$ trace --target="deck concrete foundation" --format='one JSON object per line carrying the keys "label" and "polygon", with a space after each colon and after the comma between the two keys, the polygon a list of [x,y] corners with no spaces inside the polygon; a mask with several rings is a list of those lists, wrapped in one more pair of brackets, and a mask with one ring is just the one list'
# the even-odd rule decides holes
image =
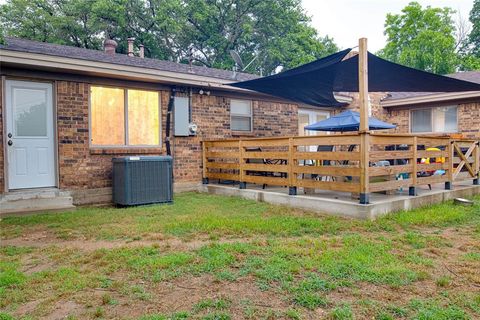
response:
{"label": "deck concrete foundation", "polygon": [[283,205],[306,210],[338,216],[362,219],[373,219],[386,214],[403,210],[410,210],[416,208],[438,203],[456,198],[461,198],[470,197],[480,194],[480,186],[474,185],[470,182],[455,184],[451,190],[445,190],[442,185],[434,185],[430,191],[428,188],[416,188],[416,196],[409,196],[409,189],[397,191],[395,195],[371,194],[370,203],[365,205],[359,204],[357,199],[352,199],[351,194],[339,192],[323,191],[317,191],[316,193],[305,195],[302,194],[303,190],[300,189],[298,195],[289,195],[289,188],[273,187],[268,187],[265,189],[255,185],[247,185],[247,189],[239,189],[238,185],[234,186],[221,185],[217,184],[207,184],[199,187],[199,191],[207,193],[230,196],[238,196],[247,199],[265,202],[278,205]]}

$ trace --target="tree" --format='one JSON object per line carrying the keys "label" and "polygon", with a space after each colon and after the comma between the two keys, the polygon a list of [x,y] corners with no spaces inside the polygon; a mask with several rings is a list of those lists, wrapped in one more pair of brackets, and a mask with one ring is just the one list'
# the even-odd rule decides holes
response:
{"label": "tree", "polygon": [[472,28],[468,38],[468,45],[470,48],[472,53],[475,57],[480,58],[480,0],[474,0],[474,4],[469,16],[469,19],[472,25]]}
{"label": "tree", "polygon": [[101,49],[102,40],[106,37],[116,40],[119,44],[117,51],[123,53],[127,51],[126,38],[135,36],[137,44],[144,43],[147,57],[171,60],[178,62],[186,62],[192,59],[195,64],[213,67],[230,69],[235,65],[229,54],[230,50],[236,50],[246,63],[256,58],[247,71],[256,72],[271,73],[279,67],[290,68],[334,52],[338,49],[330,37],[320,37],[310,23],[310,19],[304,12],[301,6],[301,0],[10,0],[0,7],[0,25],[5,31],[5,35],[94,49]]}
{"label": "tree", "polygon": [[256,57],[255,61],[248,70],[252,72],[260,70],[267,74],[272,73],[279,65],[287,69],[334,52],[338,49],[332,39],[319,37],[316,31],[309,24],[310,20],[304,13],[299,0],[234,0],[214,1],[194,0],[186,2],[186,13],[188,21],[185,37],[184,46],[191,44],[194,50],[196,60],[208,66],[224,68],[233,68],[233,62],[229,55],[229,51],[233,49],[239,52],[243,60],[247,63]]}
{"label": "tree", "polygon": [[475,0],[474,4],[469,16],[469,19],[472,25],[469,34],[463,39],[461,47],[459,53],[460,59],[459,70],[465,71],[470,70],[480,70],[480,0]]}
{"label": "tree", "polygon": [[449,8],[433,8],[429,6],[423,8],[418,2],[412,2],[403,9],[401,14],[388,14],[386,20],[384,33],[387,37],[387,43],[384,49],[380,51],[380,55],[391,61],[415,68],[439,74],[445,74],[455,72],[458,61],[456,50],[455,27],[452,17],[454,11]]}

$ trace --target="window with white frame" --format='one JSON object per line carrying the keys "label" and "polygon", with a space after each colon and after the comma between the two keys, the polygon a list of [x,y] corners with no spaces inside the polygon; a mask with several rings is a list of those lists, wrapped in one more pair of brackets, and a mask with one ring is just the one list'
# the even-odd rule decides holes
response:
{"label": "window with white frame", "polygon": [[298,133],[300,136],[309,135],[318,135],[325,134],[325,132],[304,130],[304,127],[326,119],[330,117],[330,112],[328,111],[315,110],[305,109],[298,109]]}
{"label": "window with white frame", "polygon": [[90,106],[91,146],[156,146],[160,145],[160,120],[159,93],[155,91],[138,90],[108,87],[95,86],[91,86],[90,95]]}
{"label": "window with white frame", "polygon": [[252,130],[253,116],[252,105],[251,101],[247,100],[240,100],[232,99],[230,102],[230,110],[231,118],[230,127],[232,131],[242,131],[251,132]]}
{"label": "window with white frame", "polygon": [[411,124],[411,133],[432,132],[444,133],[456,132],[458,131],[457,116],[457,106],[446,106],[442,107],[438,107],[423,109],[412,110],[410,114]]}

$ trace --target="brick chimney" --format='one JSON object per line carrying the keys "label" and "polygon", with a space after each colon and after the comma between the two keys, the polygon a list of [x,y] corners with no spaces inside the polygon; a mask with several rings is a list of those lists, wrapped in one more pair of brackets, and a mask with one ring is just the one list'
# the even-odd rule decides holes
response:
{"label": "brick chimney", "polygon": [[139,54],[140,58],[144,58],[144,46],[145,45],[141,44],[139,46]]}
{"label": "brick chimney", "polygon": [[134,55],[133,46],[135,38],[130,37],[127,39],[128,45],[128,56],[133,57]]}
{"label": "brick chimney", "polygon": [[105,39],[103,45],[104,45],[104,49],[105,53],[112,55],[115,55],[116,51],[117,43],[115,40],[111,39]]}

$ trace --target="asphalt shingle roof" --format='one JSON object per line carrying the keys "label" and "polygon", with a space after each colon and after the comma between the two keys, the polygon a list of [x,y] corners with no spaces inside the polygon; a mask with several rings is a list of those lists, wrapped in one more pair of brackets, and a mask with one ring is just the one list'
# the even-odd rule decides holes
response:
{"label": "asphalt shingle roof", "polygon": [[111,55],[99,50],[94,50],[75,47],[34,41],[16,38],[6,37],[6,45],[0,45],[0,48],[15,51],[40,54],[79,59],[98,62],[102,62],[128,66],[140,67],[165,71],[196,75],[234,81],[243,81],[258,78],[258,76],[251,74],[237,72],[236,80],[233,77],[233,71],[197,66],[190,67],[189,65],[169,61],[146,58],[134,57],[130,57],[124,54],[119,54]]}
{"label": "asphalt shingle roof", "polygon": [[[437,93],[429,92],[390,92],[387,98],[384,99],[384,101],[390,101],[400,99],[411,98],[415,97],[426,96],[440,93],[436,92]],[[469,81],[471,82],[480,83],[480,71],[468,71],[466,72],[460,72],[452,74],[446,76],[454,78],[461,80]]]}

